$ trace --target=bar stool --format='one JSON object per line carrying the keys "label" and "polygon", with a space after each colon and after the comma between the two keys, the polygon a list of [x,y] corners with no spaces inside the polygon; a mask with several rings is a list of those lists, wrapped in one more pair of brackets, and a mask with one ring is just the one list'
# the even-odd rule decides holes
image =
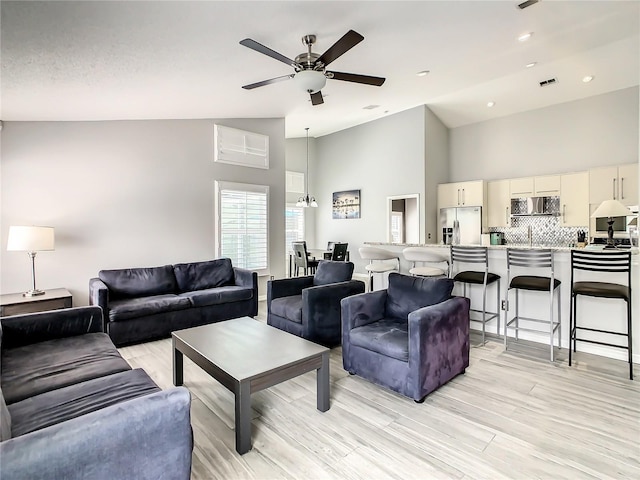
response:
{"label": "bar stool", "polygon": [[[554,362],[554,336],[557,329],[558,335],[557,341],[559,350],[561,346],[561,291],[559,287],[561,282],[554,277],[554,270],[553,251],[549,249],[515,249],[507,248],[507,280],[508,286],[505,297],[504,340],[505,351],[508,349],[508,329],[513,329],[515,333],[515,339],[518,340],[519,331],[541,332],[541,329],[529,328],[520,326],[519,320],[524,320],[548,325],[550,352],[550,360]],[[549,296],[549,319],[542,319],[520,316],[519,311],[519,296],[520,290],[547,292]],[[523,275],[511,277],[512,267],[545,269],[549,269],[549,276]],[[515,316],[509,321],[508,314],[510,309],[509,294],[511,289],[515,290]],[[553,320],[554,294],[557,290],[557,321]]]}
{"label": "bar stool", "polygon": [[[455,281],[463,283],[464,289],[464,296],[467,296],[467,285],[482,285],[482,310],[474,309],[470,309],[471,312],[482,313],[482,319],[470,319],[482,323],[482,344],[485,344],[485,324],[495,318],[497,321],[497,334],[500,335],[500,316],[499,312],[500,298],[500,275],[488,272],[488,255],[486,247],[457,246],[451,245],[451,263],[450,276]],[[496,312],[487,312],[486,307],[486,302],[487,286],[496,282]],[[465,270],[453,275],[455,262],[469,264],[484,264],[484,271],[479,271]]]}
{"label": "bar stool", "polygon": [[[373,291],[373,274],[383,274],[387,272],[396,271],[400,271],[400,261],[398,256],[394,253],[387,250],[375,247],[359,247],[359,253],[362,259],[369,260],[369,264],[365,265],[365,269],[369,275],[370,291]],[[393,264],[386,262],[388,260],[396,260],[397,264]]]}
{"label": "bar stool", "polygon": [[[631,251],[581,251],[571,250],[571,291],[572,299],[570,311],[570,326],[569,365],[572,365],[572,354],[571,341],[573,341],[573,352],[576,352],[576,342],[579,341],[620,348],[628,350],[629,378],[633,381],[632,336],[631,280]],[[627,309],[627,333],[622,332],[582,327],[577,327],[577,295],[625,300]],[[580,270],[608,274],[627,274],[627,285],[598,281],[575,281],[575,272]],[[627,337],[627,346],[576,337],[579,330],[602,333]]]}
{"label": "bar stool", "polygon": [[[448,274],[449,264],[448,259],[434,252],[430,249],[419,247],[407,247],[402,251],[405,260],[412,262],[412,267],[409,271],[410,274],[416,276],[424,276],[428,277],[437,276],[443,276]],[[441,265],[446,263],[446,270],[438,267],[432,266],[434,264]]]}

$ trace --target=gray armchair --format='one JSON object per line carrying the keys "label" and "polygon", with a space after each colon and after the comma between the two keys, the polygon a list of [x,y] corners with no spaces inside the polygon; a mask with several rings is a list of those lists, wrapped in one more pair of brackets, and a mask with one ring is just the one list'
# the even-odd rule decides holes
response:
{"label": "gray armchair", "polygon": [[416,277],[390,273],[388,289],[345,298],[341,303],[342,317],[342,342],[343,366],[350,374],[354,374],[420,402],[431,392],[464,371],[469,364],[469,299],[464,297],[452,297],[453,279]]}
{"label": "gray armchair", "polygon": [[268,281],[267,287],[267,303],[268,311],[267,324],[327,347],[339,346],[341,339],[340,301],[346,297],[364,292],[364,282],[351,279],[354,267],[352,262],[320,261],[315,275]]}

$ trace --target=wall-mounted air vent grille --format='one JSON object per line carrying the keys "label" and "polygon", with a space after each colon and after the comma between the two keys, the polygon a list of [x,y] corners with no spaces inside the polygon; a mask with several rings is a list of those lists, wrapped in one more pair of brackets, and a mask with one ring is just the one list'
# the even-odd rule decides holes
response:
{"label": "wall-mounted air vent grille", "polygon": [[539,82],[540,87],[542,87],[552,85],[558,83],[558,82],[557,78],[552,78],[542,81]]}
{"label": "wall-mounted air vent grille", "polygon": [[538,3],[539,0],[528,0],[526,1],[521,3],[517,5],[518,8],[523,9],[524,9],[534,4]]}

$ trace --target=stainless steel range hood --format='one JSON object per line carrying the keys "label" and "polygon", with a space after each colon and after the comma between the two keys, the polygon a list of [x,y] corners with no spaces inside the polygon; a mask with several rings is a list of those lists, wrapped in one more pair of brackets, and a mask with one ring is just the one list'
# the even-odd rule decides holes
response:
{"label": "stainless steel range hood", "polygon": [[559,216],[559,197],[529,197],[527,198],[515,198],[511,199],[511,217],[526,216]]}

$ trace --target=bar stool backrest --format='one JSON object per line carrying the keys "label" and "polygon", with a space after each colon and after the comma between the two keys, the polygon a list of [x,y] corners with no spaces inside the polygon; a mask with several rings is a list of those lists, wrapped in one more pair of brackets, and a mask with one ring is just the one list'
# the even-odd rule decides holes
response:
{"label": "bar stool backrest", "polygon": [[451,272],[454,271],[455,262],[473,264],[484,264],[484,269],[485,273],[488,272],[488,262],[487,247],[456,246],[452,245],[451,248]]}
{"label": "bar stool backrest", "polygon": [[574,271],[578,270],[605,273],[628,273],[628,286],[631,286],[631,251],[585,251],[571,250],[571,283],[574,284]]}
{"label": "bar stool backrest", "polygon": [[397,254],[391,252],[387,250],[375,247],[360,247],[359,252],[362,259],[369,260],[385,260],[398,259]]}

